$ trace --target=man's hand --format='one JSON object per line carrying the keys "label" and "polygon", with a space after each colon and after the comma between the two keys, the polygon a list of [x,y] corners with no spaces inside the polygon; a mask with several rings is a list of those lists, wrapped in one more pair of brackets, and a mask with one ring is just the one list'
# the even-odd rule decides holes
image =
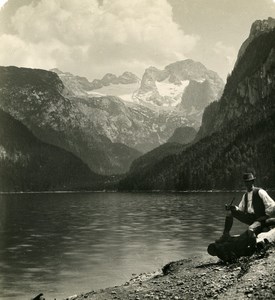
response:
{"label": "man's hand", "polygon": [[230,205],[226,204],[225,207],[225,208],[227,211],[231,210],[229,211],[234,211],[238,210],[238,207],[234,205]]}
{"label": "man's hand", "polygon": [[228,211],[235,211],[239,208],[236,206],[232,205],[235,199],[235,197],[233,197],[232,202],[231,200],[230,204],[225,204],[225,209]]}

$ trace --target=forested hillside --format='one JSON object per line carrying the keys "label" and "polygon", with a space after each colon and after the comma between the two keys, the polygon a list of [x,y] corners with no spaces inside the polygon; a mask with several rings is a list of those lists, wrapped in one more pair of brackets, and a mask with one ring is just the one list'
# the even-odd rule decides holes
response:
{"label": "forested hillside", "polygon": [[96,185],[99,186],[104,177],[92,173],[88,167],[78,158],[72,154],[60,148],[44,143],[39,140],[21,123],[0,109],[0,191],[36,191],[59,190],[78,190],[93,189]]}

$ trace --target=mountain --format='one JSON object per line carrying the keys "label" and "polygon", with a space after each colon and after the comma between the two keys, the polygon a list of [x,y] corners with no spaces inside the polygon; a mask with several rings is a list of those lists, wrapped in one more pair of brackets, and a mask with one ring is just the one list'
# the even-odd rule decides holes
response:
{"label": "mountain", "polygon": [[187,146],[177,143],[172,143],[166,143],[148,152],[135,160],[132,164],[129,173],[132,174],[141,174],[145,173],[142,171],[153,168],[165,158],[181,153],[186,147]]}
{"label": "mountain", "polygon": [[[199,129],[201,117],[205,105],[218,98],[223,89],[223,83],[216,73],[208,70],[201,64],[188,59],[167,66],[164,71],[151,67],[146,70],[141,83],[136,75],[126,71],[120,76],[108,73],[100,80],[89,81],[77,76],[54,69],[62,81],[65,87],[63,94],[79,107],[86,119],[90,120],[97,132],[107,137],[114,143],[122,143],[141,152],[148,152],[166,142],[178,127],[189,126]],[[151,86],[148,86],[148,93],[146,91],[145,82],[149,73],[153,76],[157,94],[151,102],[146,98],[150,92]]]}
{"label": "mountain", "polygon": [[[243,51],[240,55],[233,71],[228,79],[221,99],[210,104],[205,110],[202,120],[202,124],[195,141],[179,153],[167,156],[157,162],[136,170],[131,166],[131,171],[125,179],[120,182],[120,190],[182,190],[205,189],[233,189],[242,187],[241,173],[248,170],[256,172],[257,184],[266,187],[274,187],[275,177],[275,79],[275,30],[272,26],[267,30],[260,30],[265,27],[268,21],[264,20],[259,28],[259,32],[250,38],[249,43],[242,47]],[[140,157],[137,161],[141,161],[144,157]],[[254,23],[251,28],[256,28]]]}
{"label": "mountain", "polygon": [[178,108],[182,110],[186,110],[189,114],[197,112],[198,112],[201,116],[203,112],[206,106],[207,106],[212,102],[219,99],[221,97],[221,93],[222,89],[218,91],[217,91],[213,89],[214,85],[211,85],[209,80],[205,80],[201,82],[193,80],[190,80],[190,81],[183,94],[181,98],[181,102],[178,106]]}
{"label": "mountain", "polygon": [[241,46],[240,50],[239,51],[237,61],[236,63],[237,65],[240,59],[243,55],[244,54],[246,49],[251,42],[257,37],[261,35],[262,33],[266,33],[272,31],[275,27],[275,19],[274,19],[270,17],[266,20],[258,20],[256,21],[252,24],[249,36]]}
{"label": "mountain", "polygon": [[[129,88],[131,92],[139,85],[140,79],[134,74],[130,72],[125,72],[119,76],[109,73],[105,74],[102,79],[94,79],[91,83],[87,78],[76,75],[74,75],[69,72],[63,72],[56,68],[49,70],[56,73],[62,81],[70,93],[76,96],[90,95],[95,97],[96,96],[104,96],[109,95],[114,96],[127,95]],[[100,89],[100,92],[92,92],[93,90],[97,90]]]}
{"label": "mountain", "polygon": [[102,86],[107,86],[113,84],[127,84],[138,83],[140,80],[136,75],[130,72],[124,72],[123,74],[117,77],[116,75],[109,73],[108,73],[105,75],[103,77],[100,82],[101,82]]}
{"label": "mountain", "polygon": [[0,109],[0,191],[30,191],[63,190],[78,190],[93,189],[102,182],[104,178],[93,173],[90,170],[82,161],[71,153],[57,147],[44,143],[39,140],[21,123]]}
{"label": "mountain", "polygon": [[193,127],[183,126],[185,127],[180,127],[175,130],[173,135],[169,138],[168,142],[161,145],[143,155],[135,160],[132,164],[129,172],[132,173],[143,172],[144,169],[147,169],[152,167],[163,160],[163,159],[173,155],[177,155],[187,148],[189,143],[193,141],[196,135],[196,131]]}
{"label": "mountain", "polygon": [[[80,110],[84,120],[89,120],[93,125],[94,130],[101,135],[106,137],[114,143],[122,143],[143,153],[151,150],[166,142],[171,136],[176,128],[183,126],[192,126],[198,129],[199,122],[177,110],[162,110],[156,109],[126,101],[119,97],[115,96],[105,96],[95,95],[89,92],[88,94],[83,89],[83,92],[77,88],[75,82],[79,82],[77,76],[70,76],[57,70],[58,77],[63,81],[64,87],[62,92],[65,98]],[[123,92],[120,87],[122,86],[128,88],[128,84],[120,84],[117,91]],[[112,93],[116,94],[113,89]]]}
{"label": "mountain", "polygon": [[176,128],[176,129],[173,134],[168,140],[167,142],[169,143],[173,143],[188,144],[194,140],[196,136],[197,133],[196,130],[192,127],[185,126],[183,127]]}
{"label": "mountain", "polygon": [[101,79],[95,79],[91,82],[78,76],[74,76],[69,73],[64,73],[57,69],[51,70],[58,74],[65,86],[77,96],[86,95],[88,94],[93,97],[100,96],[116,96],[120,98],[124,101],[134,103],[158,111],[162,109],[172,112],[181,110],[181,114],[185,117],[192,116],[200,123],[203,110],[209,103],[219,99],[223,91],[224,83],[217,73],[207,69],[203,64],[194,61],[190,59],[176,62],[166,66],[163,71],[151,66],[145,70],[141,80],[135,75],[129,72],[125,72],[118,77],[114,74],[108,73]]}
{"label": "mountain", "polygon": [[63,72],[56,68],[49,70],[55,73],[59,76],[61,80],[68,90],[69,93],[79,95],[87,95],[87,92],[93,89],[93,85],[89,82],[87,78],[79,76],[74,75],[69,72]]}
{"label": "mountain", "polygon": [[162,111],[164,112],[158,112],[144,106],[133,104],[126,105],[123,100],[115,96],[93,97],[81,97],[67,96],[67,98],[79,108],[85,120],[89,120],[95,130],[101,135],[106,137],[114,143],[120,143],[144,153],[150,151],[164,143],[170,138],[176,128],[186,125],[197,126],[196,122],[186,118],[176,112]]}
{"label": "mountain", "polygon": [[180,110],[187,115],[196,116],[197,120],[200,121],[203,110],[208,104],[220,98],[223,90],[224,84],[221,78],[214,72],[208,69],[202,64],[189,59],[180,61],[166,66],[164,70],[160,70],[154,67],[147,68],[143,76],[140,87],[137,92],[134,93],[133,98],[136,102],[145,105],[151,105],[159,107],[168,107],[173,110]]}
{"label": "mountain", "polygon": [[[257,21],[253,24],[249,38],[245,42],[246,47],[241,47],[236,65],[231,75],[228,79],[225,87],[223,96],[219,102],[215,102],[207,107],[203,116],[202,126],[199,131],[197,138],[201,138],[221,129],[221,127],[229,124],[235,119],[245,115],[250,114],[252,124],[255,120],[265,118],[272,110],[275,104],[272,100],[274,84],[274,75],[273,71],[274,59],[274,41],[273,39],[275,27],[275,19],[268,18],[269,22],[265,19],[260,26],[261,21]],[[268,30],[265,26],[270,23],[270,27]],[[255,31],[257,27],[259,32]],[[249,39],[249,44],[246,43]]]}
{"label": "mountain", "polygon": [[140,155],[138,151],[120,143],[113,142],[107,137],[98,132],[92,121],[86,117],[79,105],[69,98],[70,93],[59,78],[56,73],[42,70],[12,67],[0,67],[0,107],[5,111],[21,122],[34,133],[36,137],[45,142],[62,148],[73,153],[89,166],[94,172],[101,174],[107,174],[124,173],[129,167],[132,161]]}

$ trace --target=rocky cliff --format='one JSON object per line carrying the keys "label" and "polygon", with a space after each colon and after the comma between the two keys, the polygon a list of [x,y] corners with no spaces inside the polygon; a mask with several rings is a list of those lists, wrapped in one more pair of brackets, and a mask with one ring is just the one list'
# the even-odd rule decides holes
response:
{"label": "rocky cliff", "polygon": [[173,109],[180,110],[188,116],[192,115],[200,121],[203,110],[208,104],[216,100],[218,100],[222,93],[224,84],[221,78],[214,72],[208,69],[202,64],[189,59],[181,61],[166,66],[163,71],[153,67],[148,68],[145,72],[142,79],[140,87],[133,97],[135,100],[144,105],[151,105],[161,107],[169,107]]}
{"label": "rocky cliff", "polygon": [[255,38],[259,36],[263,33],[265,33],[269,32],[275,28],[275,19],[270,17],[268,19],[264,20],[258,20],[253,23],[251,27],[249,36],[248,37],[242,45],[239,51],[237,59],[236,64],[237,65],[241,57],[242,57],[246,50],[248,46]]}
{"label": "rocky cliff", "polygon": [[52,72],[56,73],[66,87],[68,93],[76,95],[87,95],[88,92],[93,89],[91,82],[89,82],[87,78],[79,76],[74,75],[69,72],[63,72],[56,68],[49,70]]}
{"label": "rocky cliff", "polygon": [[202,125],[198,135],[198,139],[221,129],[233,120],[247,114],[251,115],[250,122],[254,123],[257,119],[266,117],[270,114],[274,107],[273,95],[275,86],[275,76],[274,72],[275,54],[274,43],[275,29],[275,20],[270,18],[261,22],[257,21],[252,25],[251,33],[249,39],[249,44],[245,43],[245,47],[241,47],[242,50],[237,63],[232,73],[229,77],[225,88],[224,93],[219,102],[214,103],[207,107],[203,116]]}

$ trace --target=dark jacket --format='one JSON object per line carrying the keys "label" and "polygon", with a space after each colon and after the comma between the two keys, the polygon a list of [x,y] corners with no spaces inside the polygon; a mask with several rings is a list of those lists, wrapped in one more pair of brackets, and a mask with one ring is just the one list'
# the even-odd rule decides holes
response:
{"label": "dark jacket", "polygon": [[[262,199],[259,195],[259,192],[260,188],[253,188],[252,197],[252,204],[256,218],[266,217],[265,208],[265,206]],[[244,212],[246,212],[247,214],[248,206],[248,197],[246,192],[245,197],[245,207]]]}

